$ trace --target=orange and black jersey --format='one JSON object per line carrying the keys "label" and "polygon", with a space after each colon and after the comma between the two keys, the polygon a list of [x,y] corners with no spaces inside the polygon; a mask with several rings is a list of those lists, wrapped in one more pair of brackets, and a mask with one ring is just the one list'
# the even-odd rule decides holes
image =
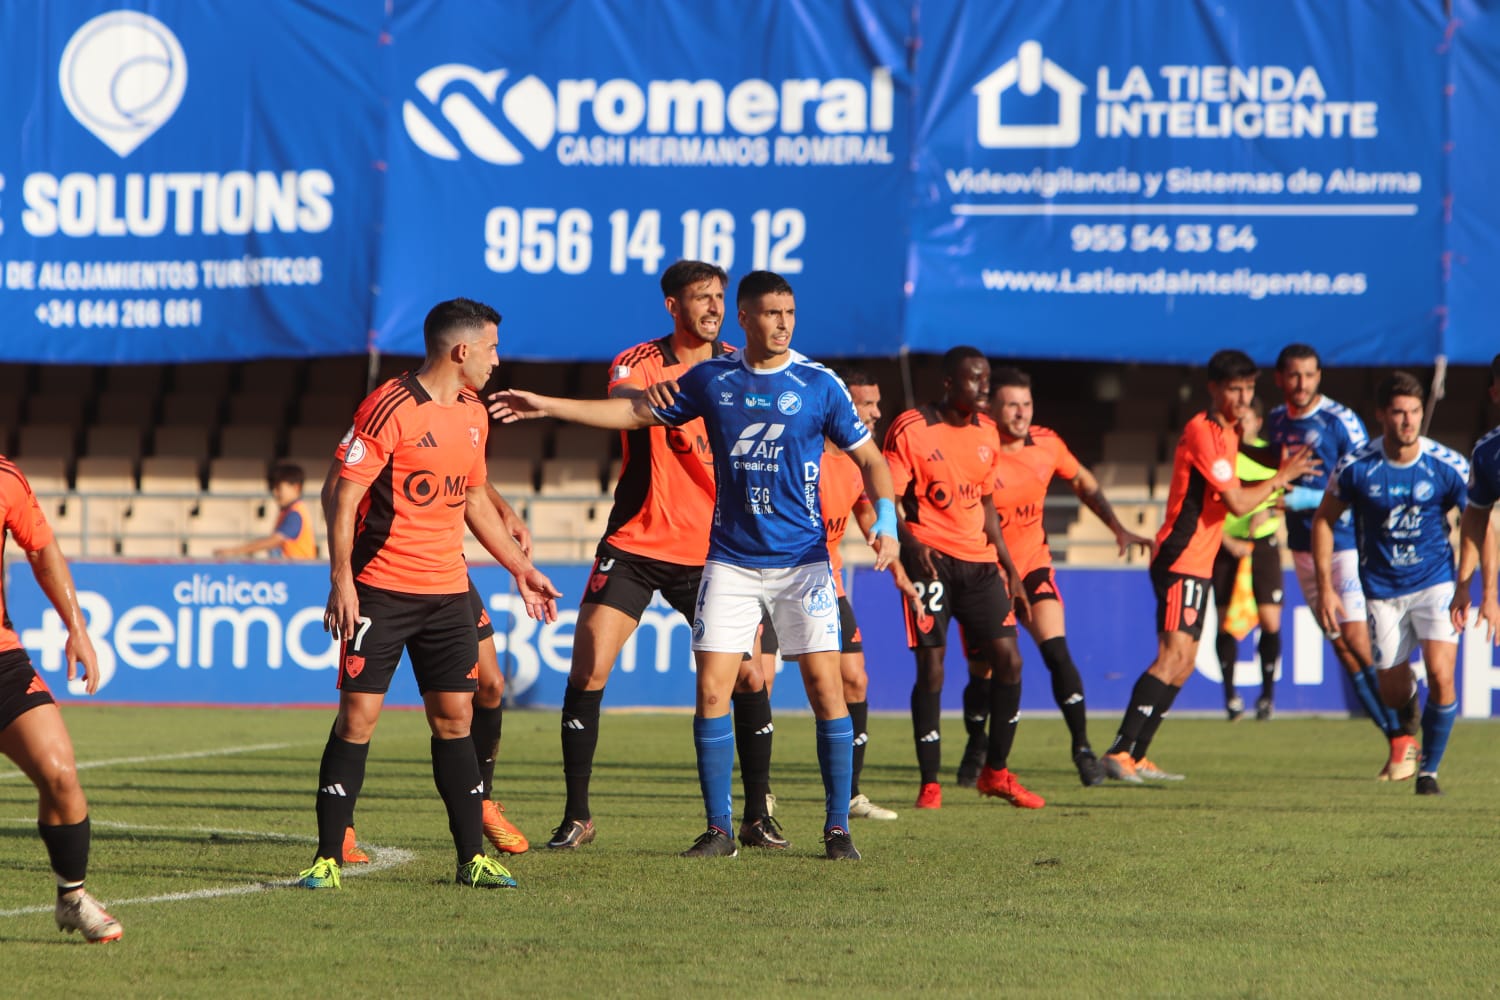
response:
{"label": "orange and black jersey", "polygon": [[[706,559],[715,498],[715,477],[712,452],[701,417],[677,427],[653,426],[622,433],[623,456],[622,467],[604,537],[607,544],[638,556],[679,565],[701,566]],[[609,392],[621,386],[642,390],[659,381],[676,378],[692,366],[676,357],[670,335],[633,346],[616,357],[610,369]],[[716,341],[713,346],[714,358],[731,352],[733,348]]]}
{"label": "orange and black jersey", "polygon": [[918,541],[953,558],[973,562],[995,562],[999,556],[985,531],[982,499],[991,495],[996,476],[1000,442],[996,425],[988,415],[976,414],[962,426],[947,425],[933,404],[900,413],[887,432],[884,452],[910,534]]}
{"label": "orange and black jersey", "polygon": [[1156,538],[1159,548],[1152,566],[1166,571],[1203,578],[1211,578],[1213,565],[1222,541],[1222,527],[1227,511],[1221,490],[1238,488],[1240,484],[1235,471],[1240,437],[1234,428],[1225,426],[1204,411],[1193,417],[1185,427],[1175,452],[1165,520]]}
{"label": "orange and black jersey", "polygon": [[383,384],[359,406],[344,452],[341,476],[370,487],[358,511],[351,565],[357,580],[379,589],[410,594],[459,594],[468,591],[467,567],[462,556],[467,489],[486,483],[485,447],[489,418],[476,393],[465,389],[454,404],[442,405],[430,397],[414,374],[407,373]]}
{"label": "orange and black jersey", "polygon": [[821,511],[824,522],[829,558],[838,596],[845,596],[842,572],[843,563],[839,550],[842,539],[851,521],[854,509],[862,499],[867,502],[863,474],[858,464],[843,451],[832,451],[825,449],[820,459],[819,488]]}
{"label": "orange and black jersey", "polygon": [[1044,502],[1051,481],[1055,475],[1071,482],[1080,473],[1080,464],[1060,437],[1049,428],[1033,425],[1019,450],[1010,451],[1001,450],[997,466],[994,499],[1004,540],[1019,573],[1024,577],[1041,566],[1050,565],[1051,557],[1043,521]]}
{"label": "orange and black jersey", "polygon": [[[7,535],[14,538],[23,551],[29,554],[41,551],[53,540],[52,531],[22,471],[6,457],[0,455],[0,557],[2,557]],[[22,648],[22,644],[10,620],[3,587],[3,578],[0,578],[0,653]]]}

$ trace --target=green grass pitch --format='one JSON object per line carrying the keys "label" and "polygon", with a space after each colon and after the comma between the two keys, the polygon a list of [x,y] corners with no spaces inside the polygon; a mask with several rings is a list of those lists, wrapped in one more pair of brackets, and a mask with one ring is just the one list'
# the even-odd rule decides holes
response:
{"label": "green grass pitch", "polygon": [[[51,878],[34,825],[34,789],[0,762],[0,990],[10,997],[525,996],[859,995],[1084,996],[1444,996],[1492,993],[1500,977],[1494,930],[1500,909],[1500,726],[1460,721],[1441,772],[1446,797],[1418,800],[1410,783],[1377,784],[1384,745],[1367,721],[1285,718],[1265,723],[1173,718],[1151,755],[1189,780],[1146,787],[1081,788],[1067,759],[1064,727],[1055,717],[1023,719],[1012,766],[1049,804],[1032,813],[946,785],[943,810],[917,813],[909,722],[875,718],[863,790],[902,814],[896,822],[854,822],[863,862],[832,864],[821,859],[822,796],[809,717],[778,718],[774,784],[791,851],[699,862],[677,858],[703,827],[687,716],[606,713],[593,783],[597,843],[570,855],[534,850],[507,862],[521,888],[488,892],[457,888],[447,824],[432,784],[425,722],[416,712],[388,712],[376,733],[357,824],[378,870],[346,875],[342,891],[316,893],[284,886],[311,859],[317,763],[333,711],[272,711],[81,706],[66,709],[95,823],[90,887],[125,924],[122,943],[92,947],[57,932],[50,916]],[[562,814],[557,714],[511,711],[506,718],[497,790],[510,815],[538,846]],[[956,766],[962,723],[947,719],[948,763]],[[1115,720],[1098,716],[1093,731],[1101,743]]]}

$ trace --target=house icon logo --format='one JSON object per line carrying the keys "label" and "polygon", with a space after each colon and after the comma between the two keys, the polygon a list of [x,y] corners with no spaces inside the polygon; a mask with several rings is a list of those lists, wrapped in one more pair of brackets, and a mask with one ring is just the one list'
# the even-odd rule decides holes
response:
{"label": "house icon logo", "polygon": [[[1043,55],[1040,43],[1029,39],[1020,45],[1017,56],[1001,65],[972,88],[978,99],[978,142],[984,148],[1063,148],[1077,145],[1080,135],[1082,95],[1087,89],[1083,83]],[[1007,124],[1002,120],[1001,95],[1015,86],[1025,97],[1035,97],[1044,85],[1056,93],[1058,102],[1057,122],[1050,124]]]}

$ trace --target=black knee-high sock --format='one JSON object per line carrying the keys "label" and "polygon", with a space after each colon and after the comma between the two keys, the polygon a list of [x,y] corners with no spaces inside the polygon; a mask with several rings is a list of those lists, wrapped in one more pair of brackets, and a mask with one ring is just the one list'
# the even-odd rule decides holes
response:
{"label": "black knee-high sock", "polygon": [[564,820],[590,820],[589,789],[593,762],[598,740],[600,708],[604,690],[587,691],[568,684],[565,690],[561,716],[561,737],[563,764],[566,787],[566,800]]}
{"label": "black knee-high sock", "polygon": [[989,678],[978,677],[971,674],[963,693],[963,702],[964,724],[968,739],[966,750],[970,747],[983,747],[986,742],[986,724],[991,715],[991,682]]}
{"label": "black knee-high sock", "polygon": [[915,685],[910,696],[914,738],[921,782],[925,784],[937,782],[941,766],[940,708],[941,691],[928,692]]}
{"label": "black knee-high sock", "polygon": [[1134,686],[1118,732],[1107,753],[1123,752],[1132,753],[1144,725],[1156,714],[1158,701],[1164,696],[1167,685],[1148,672],[1142,674]]}
{"label": "black knee-high sock", "polygon": [[356,804],[362,785],[369,748],[369,744],[356,744],[343,740],[330,731],[320,766],[316,804],[318,831],[317,857],[342,860],[342,848],[345,830],[352,825]]}
{"label": "black knee-high sock", "polygon": [[1010,684],[992,680],[990,684],[990,727],[986,760],[987,767],[998,770],[1008,767],[1008,756],[1013,744],[1018,723],[1021,688],[1020,682]]}
{"label": "black knee-high sock", "polygon": [[766,797],[770,790],[770,773],[774,727],[768,691],[763,688],[756,692],[733,694],[732,701],[736,749],[740,766],[745,802],[743,815],[745,819],[758,819],[767,815]]}
{"label": "black knee-high sock", "polygon": [[76,824],[54,825],[38,823],[38,829],[49,856],[50,865],[56,877],[59,894],[73,890],[83,885],[87,873],[91,836],[91,821],[86,817]]}
{"label": "black knee-high sock", "polygon": [[848,708],[854,732],[851,794],[851,798],[860,795],[859,785],[869,737],[867,731],[868,711],[868,701],[848,702]]}
{"label": "black knee-high sock", "polygon": [[431,740],[431,754],[434,782],[446,808],[459,864],[464,864],[483,851],[482,828],[482,786],[478,763],[474,756],[470,736],[444,740],[434,736]]}
{"label": "black knee-high sock", "polygon": [[1133,758],[1137,761],[1145,758],[1150,745],[1181,689],[1180,686],[1164,685],[1165,693],[1158,701],[1156,711],[1144,722],[1132,753]]}
{"label": "black knee-high sock", "polygon": [[470,737],[483,781],[485,798],[492,798],[495,767],[501,735],[503,716],[503,705],[497,705],[492,708],[485,708],[474,705]]}
{"label": "black knee-high sock", "polygon": [[1261,697],[1269,701],[1274,698],[1275,673],[1282,651],[1281,632],[1269,632],[1263,630],[1258,643],[1262,680]]}
{"label": "black knee-high sock", "polygon": [[1226,705],[1237,695],[1235,680],[1235,669],[1238,652],[1238,642],[1232,634],[1225,632],[1219,632],[1216,638],[1215,644],[1217,656],[1220,664]]}
{"label": "black knee-high sock", "polygon": [[1039,644],[1039,649],[1051,676],[1052,692],[1069,730],[1074,754],[1090,748],[1087,733],[1087,713],[1081,676],[1071,656],[1065,637],[1059,636]]}
{"label": "black knee-high sock", "polygon": [[1402,734],[1414,737],[1419,734],[1421,713],[1419,695],[1414,691],[1412,697],[1400,708],[1396,710]]}

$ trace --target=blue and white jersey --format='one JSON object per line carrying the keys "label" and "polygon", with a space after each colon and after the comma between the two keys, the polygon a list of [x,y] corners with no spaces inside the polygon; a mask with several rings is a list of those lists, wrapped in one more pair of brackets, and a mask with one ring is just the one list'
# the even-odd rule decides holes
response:
{"label": "blue and white jersey", "polygon": [[1349,506],[1353,514],[1361,581],[1367,598],[1389,599],[1455,580],[1454,556],[1449,540],[1447,511],[1464,506],[1469,465],[1459,453],[1423,436],[1420,455],[1405,466],[1393,463],[1382,450],[1383,437],[1370,441],[1345,457],[1338,466],[1327,491]]}
{"label": "blue and white jersey", "polygon": [[1477,443],[1472,453],[1467,497],[1468,503],[1480,507],[1491,508],[1500,498],[1500,426],[1485,434]]}
{"label": "blue and white jersey", "polygon": [[[1364,426],[1353,410],[1321,395],[1309,412],[1301,417],[1292,417],[1284,404],[1273,408],[1266,419],[1263,435],[1278,451],[1284,447],[1295,449],[1311,443],[1321,465],[1317,470],[1303,475],[1293,485],[1324,491],[1335,468],[1345,456],[1369,440]],[[1314,510],[1286,511],[1288,549],[1306,553],[1311,550],[1311,526]],[[1355,539],[1351,516],[1347,513],[1335,523],[1334,551],[1355,549]]]}
{"label": "blue and white jersey", "polygon": [[652,410],[661,421],[674,426],[701,416],[712,448],[716,478],[716,501],[707,559],[747,568],[789,568],[828,559],[819,493],[820,462],[826,436],[847,451],[859,446],[871,437],[857,415],[847,388],[826,368],[791,350],[787,362],[774,370],[752,370],[738,353],[702,361],[678,378],[679,392],[671,406]]}

